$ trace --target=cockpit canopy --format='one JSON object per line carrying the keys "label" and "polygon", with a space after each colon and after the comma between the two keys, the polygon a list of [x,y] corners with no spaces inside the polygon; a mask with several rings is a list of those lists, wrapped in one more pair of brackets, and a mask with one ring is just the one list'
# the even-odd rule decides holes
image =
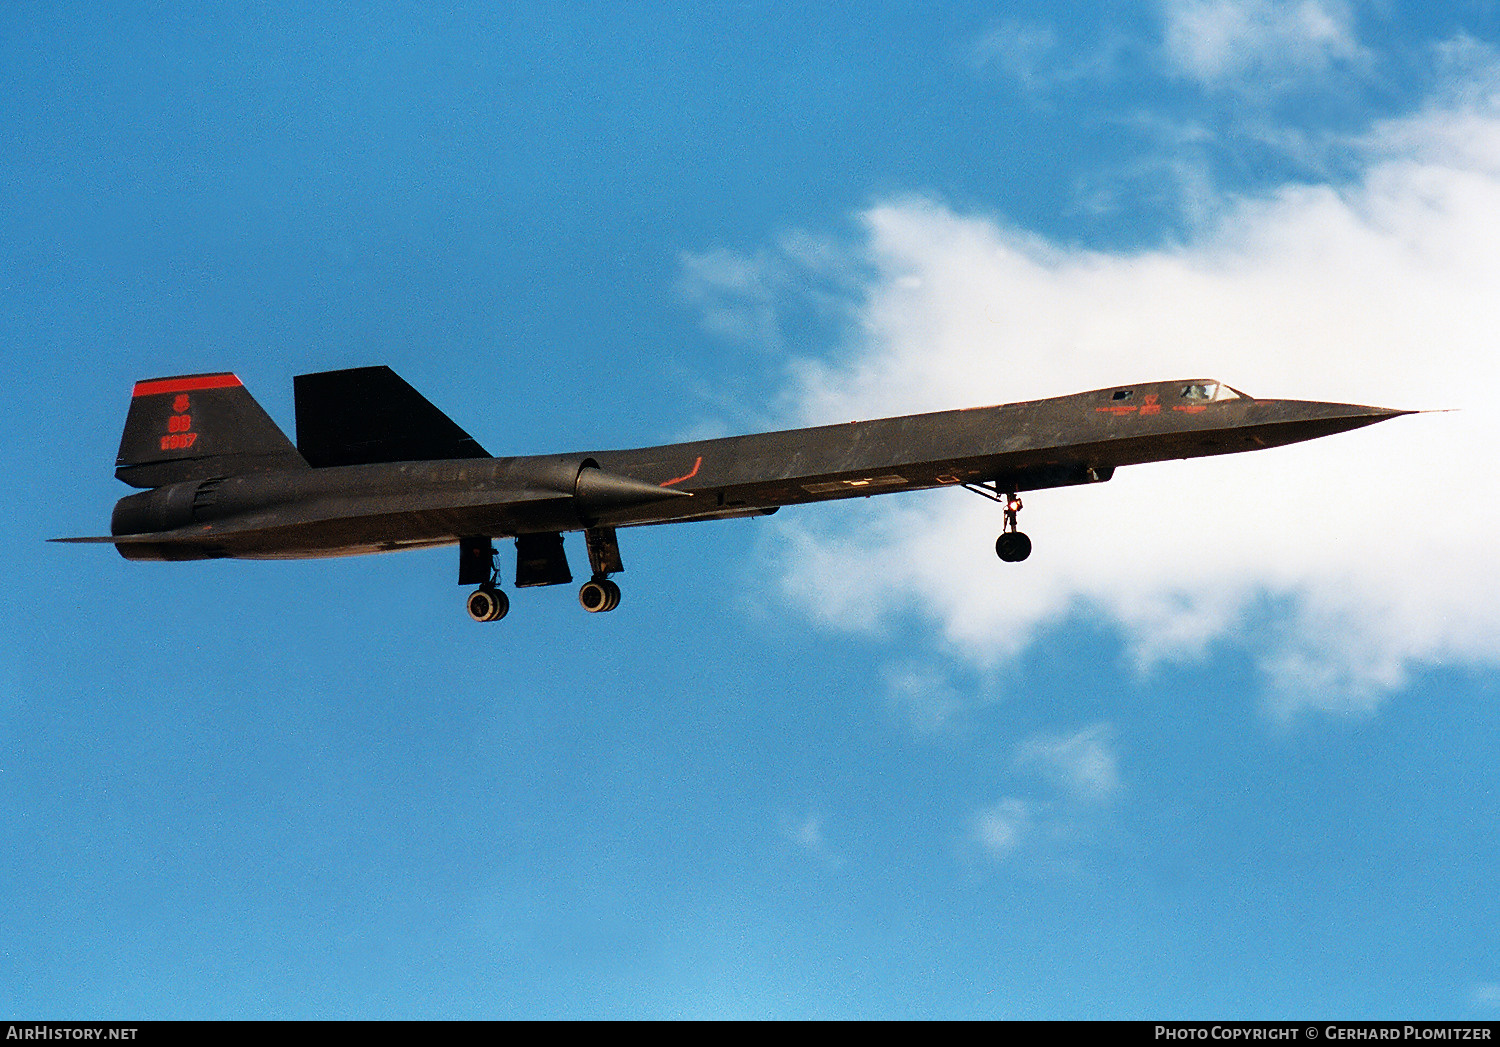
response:
{"label": "cockpit canopy", "polygon": [[[1191,380],[1184,383],[1168,383],[1146,388],[1165,403],[1173,396],[1190,404],[1203,404],[1220,401],[1247,398],[1245,394],[1220,382],[1212,380]],[[1139,387],[1112,390],[1111,400],[1117,402],[1134,400]]]}
{"label": "cockpit canopy", "polygon": [[1214,381],[1193,381],[1184,385],[1180,394],[1182,399],[1197,402],[1205,402],[1241,398],[1242,394],[1224,384]]}

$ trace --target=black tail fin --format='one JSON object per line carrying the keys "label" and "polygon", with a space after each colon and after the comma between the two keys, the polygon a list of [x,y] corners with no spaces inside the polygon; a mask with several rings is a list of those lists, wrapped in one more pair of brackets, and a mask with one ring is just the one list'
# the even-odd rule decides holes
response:
{"label": "black tail fin", "polygon": [[315,468],[376,463],[490,457],[477,441],[387,366],[373,366],[295,376],[294,381],[297,447],[308,463]]}
{"label": "black tail fin", "polygon": [[160,378],[136,383],[117,459],[116,477],[134,487],[151,488],[179,482],[275,469],[308,468],[294,446],[232,373],[217,373]]}

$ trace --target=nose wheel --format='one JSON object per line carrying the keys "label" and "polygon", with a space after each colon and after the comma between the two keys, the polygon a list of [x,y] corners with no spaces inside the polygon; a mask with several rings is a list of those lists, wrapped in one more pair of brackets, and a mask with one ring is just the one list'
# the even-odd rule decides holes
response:
{"label": "nose wheel", "polygon": [[1020,531],[1003,532],[996,541],[996,553],[1001,560],[1007,562],[1018,562],[1024,560],[1030,555],[1032,544],[1028,536]]}

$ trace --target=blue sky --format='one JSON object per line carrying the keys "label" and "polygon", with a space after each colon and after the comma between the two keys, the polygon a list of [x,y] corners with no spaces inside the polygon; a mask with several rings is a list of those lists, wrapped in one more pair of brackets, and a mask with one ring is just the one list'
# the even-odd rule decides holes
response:
{"label": "blue sky", "polygon": [[[1500,318],[1500,27],[1489,4],[1160,0],[1156,3],[888,4],[870,8],[383,4],[328,14],[297,5],[7,5],[0,17],[0,352],[8,365],[5,633],[0,680],[0,1002],[13,1018],[866,1017],[1500,1017],[1500,797],[1496,794],[1500,597],[1487,397]],[[572,586],[517,592],[503,624],[469,622],[451,550],[319,562],[142,564],[44,538],[100,532],[123,488],[110,474],[133,380],[232,369],[289,430],[293,374],[386,362],[499,455],[636,446],[714,433],[1057,395],[1122,382],[1211,374],[1259,394],[1450,409],[1295,448],[1122,471],[1106,486],[1029,495],[1022,520],[1037,549],[1023,566],[995,560],[996,508],[955,491],[784,511],[775,518],[628,532],[620,609],[586,616]]]}

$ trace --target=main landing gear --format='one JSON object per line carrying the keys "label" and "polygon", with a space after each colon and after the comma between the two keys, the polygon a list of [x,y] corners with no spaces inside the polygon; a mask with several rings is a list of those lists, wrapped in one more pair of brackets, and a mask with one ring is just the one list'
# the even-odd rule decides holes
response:
{"label": "main landing gear", "polygon": [[490,583],[486,583],[470,594],[467,600],[467,609],[471,618],[479,622],[497,621],[505,617],[509,609],[509,600],[506,594]]}
{"label": "main landing gear", "polygon": [[620,604],[621,594],[619,586],[608,578],[610,574],[624,571],[614,528],[599,528],[586,529],[585,536],[592,576],[579,590],[579,604],[590,613],[604,613],[615,609]]}
{"label": "main landing gear", "polygon": [[[509,609],[509,599],[499,587],[498,554],[490,538],[464,538],[460,543],[460,585],[479,585],[467,598],[466,607],[471,618],[480,622],[497,621],[505,617]],[[591,614],[614,610],[621,601],[621,589],[608,575],[624,571],[613,527],[588,528],[585,533],[592,576],[579,590],[578,598],[582,607]],[[517,587],[565,584],[573,579],[566,562],[561,533],[517,535]]]}
{"label": "main landing gear", "polygon": [[461,564],[460,571],[460,584],[479,584],[479,588],[470,594],[466,602],[466,608],[471,618],[478,622],[491,622],[503,619],[509,611],[509,598],[499,587],[499,575],[496,560],[498,553],[492,543],[487,539],[467,539],[460,543]]}
{"label": "main landing gear", "polygon": [[586,583],[579,590],[579,602],[584,609],[591,613],[602,613],[615,609],[620,602],[621,592],[618,584],[600,574]]}
{"label": "main landing gear", "polygon": [[1030,538],[1018,529],[1018,514],[1023,504],[1015,491],[1001,491],[995,484],[963,483],[966,489],[1002,504],[1004,508],[1004,528],[995,545],[997,556],[1004,562],[1021,562],[1031,554],[1032,546]]}

